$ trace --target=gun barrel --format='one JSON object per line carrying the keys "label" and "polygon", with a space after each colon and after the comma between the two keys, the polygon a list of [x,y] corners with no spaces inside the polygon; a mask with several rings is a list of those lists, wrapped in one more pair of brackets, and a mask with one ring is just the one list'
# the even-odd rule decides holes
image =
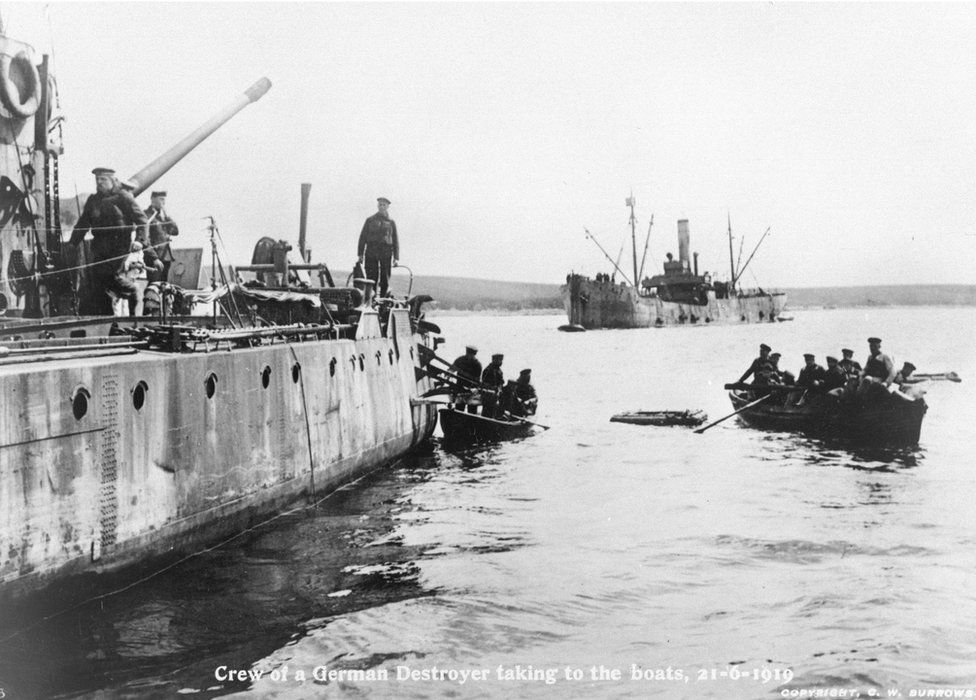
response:
{"label": "gun barrel", "polygon": [[196,129],[163,154],[128,179],[134,186],[134,195],[138,196],[149,187],[199,144],[250,103],[257,101],[271,88],[271,81],[263,76],[240,95]]}

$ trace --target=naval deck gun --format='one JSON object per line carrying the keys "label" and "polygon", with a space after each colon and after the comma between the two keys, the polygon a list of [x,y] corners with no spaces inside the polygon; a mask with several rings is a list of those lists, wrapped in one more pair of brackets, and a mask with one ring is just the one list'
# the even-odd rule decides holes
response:
{"label": "naval deck gun", "polygon": [[[88,292],[89,282],[84,270],[90,255],[83,247],[78,260],[69,260],[64,247],[59,179],[59,159],[63,152],[61,137],[63,117],[60,113],[56,81],[48,71],[49,57],[45,55],[38,64],[31,46],[0,35],[0,316],[34,318],[73,316],[84,310],[77,304]],[[261,98],[272,87],[268,78],[261,78],[164,153],[127,179],[136,196],[148,188],[201,143],[245,107]]]}

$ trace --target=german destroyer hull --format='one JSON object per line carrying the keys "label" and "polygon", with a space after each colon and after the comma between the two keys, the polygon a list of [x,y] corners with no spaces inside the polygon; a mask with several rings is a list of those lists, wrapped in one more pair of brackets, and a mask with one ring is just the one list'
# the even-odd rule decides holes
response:
{"label": "german destroyer hull", "polygon": [[0,393],[4,396],[0,426],[0,604],[74,574],[107,572],[166,554],[192,551],[240,529],[303,494],[326,492],[390,461],[430,437],[437,419],[435,407],[414,401],[429,385],[418,378],[420,336],[412,332],[407,309],[395,309],[382,330],[375,310],[363,313],[354,339],[307,340],[220,351],[181,353],[111,349],[31,362],[7,353],[0,361]]}
{"label": "german destroyer hull", "polygon": [[752,293],[717,299],[713,290],[707,292],[707,303],[701,304],[667,301],[658,296],[638,295],[634,287],[609,281],[599,282],[585,276],[573,274],[561,289],[562,300],[570,323],[588,329],[662,327],[680,325],[699,325],[773,322],[778,319],[786,303],[786,293]]}

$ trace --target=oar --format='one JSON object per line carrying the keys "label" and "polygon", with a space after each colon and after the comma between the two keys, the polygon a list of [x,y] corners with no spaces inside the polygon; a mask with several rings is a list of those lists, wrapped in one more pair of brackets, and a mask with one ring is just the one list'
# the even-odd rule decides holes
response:
{"label": "oar", "polygon": [[954,371],[939,373],[915,373],[910,376],[916,378],[934,380],[945,380],[958,383],[962,381],[958,374]]}
{"label": "oar", "polygon": [[695,430],[694,432],[699,434],[716,425],[738,414],[743,411],[764,401],[770,398],[771,394],[768,394],[743,406],[732,413],[721,418],[701,428]]}
{"label": "oar", "polygon": [[520,421],[542,428],[546,430],[550,429],[550,426],[544,425],[538,422],[532,421],[520,416],[516,416],[505,410],[504,415],[512,419]]}

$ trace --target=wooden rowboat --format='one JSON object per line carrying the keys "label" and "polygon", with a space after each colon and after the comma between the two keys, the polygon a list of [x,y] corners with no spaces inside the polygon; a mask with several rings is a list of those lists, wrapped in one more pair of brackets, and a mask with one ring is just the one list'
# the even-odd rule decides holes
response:
{"label": "wooden rowboat", "polygon": [[[879,386],[864,396],[848,396],[816,395],[800,406],[785,406],[773,396],[768,400],[741,411],[738,416],[749,425],[769,430],[801,432],[819,437],[847,439],[865,444],[900,445],[913,445],[918,443],[923,418],[927,410],[927,403],[920,397],[912,399],[903,395],[892,394]],[[730,401],[737,411],[759,396],[747,390],[736,389],[729,392]]]}
{"label": "wooden rowboat", "polygon": [[525,436],[532,431],[533,423],[515,418],[510,419],[500,418],[491,418],[458,410],[450,406],[439,411],[441,428],[446,441],[456,442],[500,441]]}
{"label": "wooden rowboat", "polygon": [[670,426],[699,426],[707,420],[707,414],[698,409],[679,411],[668,410],[652,411],[636,411],[618,414],[610,418],[610,422],[617,422],[641,425]]}

